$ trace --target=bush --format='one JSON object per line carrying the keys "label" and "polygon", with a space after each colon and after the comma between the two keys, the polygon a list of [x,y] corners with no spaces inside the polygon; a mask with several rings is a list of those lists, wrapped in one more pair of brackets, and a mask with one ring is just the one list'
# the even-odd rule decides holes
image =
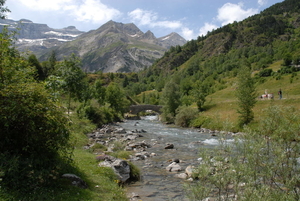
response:
{"label": "bush", "polygon": [[71,151],[71,147],[69,143],[69,134],[68,124],[69,122],[64,113],[51,99],[49,94],[45,91],[42,85],[34,83],[26,84],[10,85],[4,88],[0,92],[0,128],[1,132],[0,149],[0,170],[3,171],[3,181],[7,186],[21,188],[20,185],[24,185],[26,189],[45,184],[56,178],[59,173],[60,165],[70,158]]}
{"label": "bush", "polygon": [[186,106],[180,106],[177,110],[176,112],[177,114],[175,118],[175,124],[182,127],[189,127],[193,119],[195,119],[198,113],[198,110],[194,108]]}
{"label": "bush", "polygon": [[273,70],[271,69],[265,69],[261,70],[258,74],[259,77],[268,77],[272,75]]}
{"label": "bush", "polygon": [[88,105],[80,107],[77,112],[81,117],[83,116],[89,119],[90,120],[99,127],[100,127],[105,124],[110,123],[114,121],[119,119],[118,115],[114,110],[110,108],[105,106],[99,107],[91,106],[93,105],[89,104]]}
{"label": "bush", "polygon": [[212,120],[211,118],[204,116],[199,115],[199,117],[194,119],[193,121],[192,119],[191,125],[194,127],[199,128],[203,127],[209,123],[207,122],[211,122]]}
{"label": "bush", "polygon": [[255,129],[245,128],[245,134],[238,136],[233,143],[229,143],[223,135],[219,140],[219,144],[216,148],[209,151],[205,150],[199,152],[202,159],[201,164],[198,169],[194,172],[194,177],[199,180],[187,186],[188,194],[192,200],[203,200],[209,197],[213,197],[217,200],[235,200],[237,196],[239,200],[299,200],[300,196],[299,187],[299,154],[300,146],[298,142],[300,139],[300,134],[299,123],[300,119],[299,110],[289,107],[284,107],[272,106],[262,112],[265,116],[261,119],[259,127]]}

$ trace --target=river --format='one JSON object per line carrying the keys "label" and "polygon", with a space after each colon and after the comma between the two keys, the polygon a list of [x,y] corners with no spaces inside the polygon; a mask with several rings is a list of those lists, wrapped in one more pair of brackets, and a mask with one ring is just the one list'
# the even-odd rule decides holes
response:
{"label": "river", "polygon": [[[147,149],[147,152],[156,154],[156,156],[146,158],[145,160],[133,161],[134,164],[138,166],[141,171],[141,180],[133,184],[130,184],[127,188],[128,195],[135,194],[139,196],[136,200],[151,201],[160,201],[173,200],[183,201],[188,200],[183,185],[186,180],[175,177],[175,173],[169,172],[165,169],[173,160],[177,159],[181,160],[179,164],[183,169],[180,173],[184,172],[185,168],[190,165],[194,165],[196,167],[200,164],[199,160],[199,146],[210,149],[219,144],[217,138],[208,133],[201,133],[196,129],[181,128],[163,124],[157,120],[157,116],[149,116],[141,118],[143,120],[127,120],[119,125],[128,131],[144,129],[147,133],[142,133],[143,137],[136,139],[139,141],[144,141],[153,145]],[[170,143],[174,144],[174,149],[165,149],[166,143]]]}

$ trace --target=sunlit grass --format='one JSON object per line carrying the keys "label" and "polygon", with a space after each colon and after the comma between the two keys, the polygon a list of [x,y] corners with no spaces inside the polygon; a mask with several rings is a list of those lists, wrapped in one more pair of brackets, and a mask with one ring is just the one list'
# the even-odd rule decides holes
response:
{"label": "sunlit grass", "polygon": [[[267,77],[263,83],[257,85],[257,103],[253,109],[254,113],[254,121],[249,125],[254,127],[256,126],[264,109],[271,105],[281,105],[292,106],[296,108],[300,109],[300,73],[299,71],[291,83],[291,75],[284,75],[278,80],[272,77]],[[239,114],[237,112],[238,107],[237,104],[237,100],[235,94],[236,87],[234,83],[236,78],[226,80],[227,88],[216,92],[206,97],[205,111],[201,113],[201,116],[208,117],[211,119],[208,124],[203,125],[203,127],[208,126],[206,127],[212,126],[213,129],[222,129],[228,122],[233,125],[233,130],[238,131],[237,123]],[[269,93],[274,93],[274,100],[263,100],[259,99],[259,96],[265,93],[265,89]],[[273,70],[280,67],[282,61],[280,61],[273,64],[272,65]],[[279,89],[282,89],[283,95],[283,99],[279,100],[277,93]]]}
{"label": "sunlit grass", "polygon": [[71,131],[71,140],[74,147],[73,156],[73,164],[65,166],[60,174],[70,173],[74,174],[82,178],[88,185],[88,189],[82,189],[78,187],[72,186],[68,180],[61,178],[57,178],[53,185],[40,188],[30,192],[24,192],[13,190],[8,190],[1,188],[1,182],[0,185],[0,201],[10,201],[19,200],[34,201],[39,200],[48,201],[52,200],[57,201],[90,201],[88,200],[123,201],[128,200],[126,196],[124,188],[120,187],[117,181],[115,174],[111,168],[103,167],[98,167],[98,162],[94,153],[88,150],[83,149],[83,146],[87,144],[88,140],[86,136],[87,133],[92,131],[97,127],[86,119],[79,119],[75,113],[70,113]]}

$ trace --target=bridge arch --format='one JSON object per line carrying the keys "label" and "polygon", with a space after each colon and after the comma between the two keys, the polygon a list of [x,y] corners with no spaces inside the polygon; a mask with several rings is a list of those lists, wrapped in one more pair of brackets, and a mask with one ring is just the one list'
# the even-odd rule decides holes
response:
{"label": "bridge arch", "polygon": [[162,113],[161,110],[162,106],[158,105],[131,105],[129,108],[131,114],[136,114],[142,111],[151,110],[156,112],[160,114]]}

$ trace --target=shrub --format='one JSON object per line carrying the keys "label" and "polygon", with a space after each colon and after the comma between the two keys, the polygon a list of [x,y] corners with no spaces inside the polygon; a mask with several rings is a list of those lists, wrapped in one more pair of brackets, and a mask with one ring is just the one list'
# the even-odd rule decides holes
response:
{"label": "shrub", "polygon": [[176,112],[177,114],[175,118],[175,124],[182,127],[186,127],[190,126],[191,123],[193,119],[195,119],[198,113],[198,110],[194,108],[186,106],[180,106],[177,110]]}
{"label": "shrub", "polygon": [[0,168],[3,172],[3,182],[7,185],[14,187],[23,184],[25,188],[34,187],[37,185],[45,184],[52,179],[56,178],[59,172],[60,164],[69,159],[71,152],[71,147],[69,143],[69,137],[68,120],[63,110],[54,103],[47,92],[44,89],[42,85],[34,83],[26,84],[10,85],[4,88],[0,92],[0,128],[1,132],[0,149]]}
{"label": "shrub", "polygon": [[194,177],[198,179],[196,182],[187,185],[188,194],[192,200],[203,200],[209,197],[213,197],[217,200],[235,200],[237,196],[239,200],[299,200],[300,196],[299,187],[299,165],[298,161],[300,146],[298,142],[300,139],[300,134],[299,123],[300,119],[299,110],[289,107],[271,106],[261,113],[265,116],[261,119],[259,127],[255,129],[245,128],[245,134],[238,136],[233,143],[228,143],[223,135],[219,140],[219,145],[214,149],[210,150],[202,150],[199,152],[202,159],[201,164],[198,169],[194,172]]}
{"label": "shrub", "polygon": [[88,104],[88,105],[80,107],[77,112],[81,117],[83,116],[89,119],[90,120],[99,127],[100,127],[105,124],[110,123],[114,121],[119,119],[118,115],[113,109],[106,106],[97,107],[93,106],[90,104]]}
{"label": "shrub", "polygon": [[268,77],[272,75],[273,70],[271,69],[265,69],[261,70],[258,74],[259,77]]}
{"label": "shrub", "polygon": [[194,127],[199,128],[203,127],[209,123],[207,122],[211,122],[213,120],[210,118],[205,116],[199,115],[200,116],[192,120],[191,125]]}
{"label": "shrub", "polygon": [[131,158],[130,157],[131,152],[123,150],[118,150],[120,151],[115,151],[109,154],[112,156],[116,158],[127,159]]}

